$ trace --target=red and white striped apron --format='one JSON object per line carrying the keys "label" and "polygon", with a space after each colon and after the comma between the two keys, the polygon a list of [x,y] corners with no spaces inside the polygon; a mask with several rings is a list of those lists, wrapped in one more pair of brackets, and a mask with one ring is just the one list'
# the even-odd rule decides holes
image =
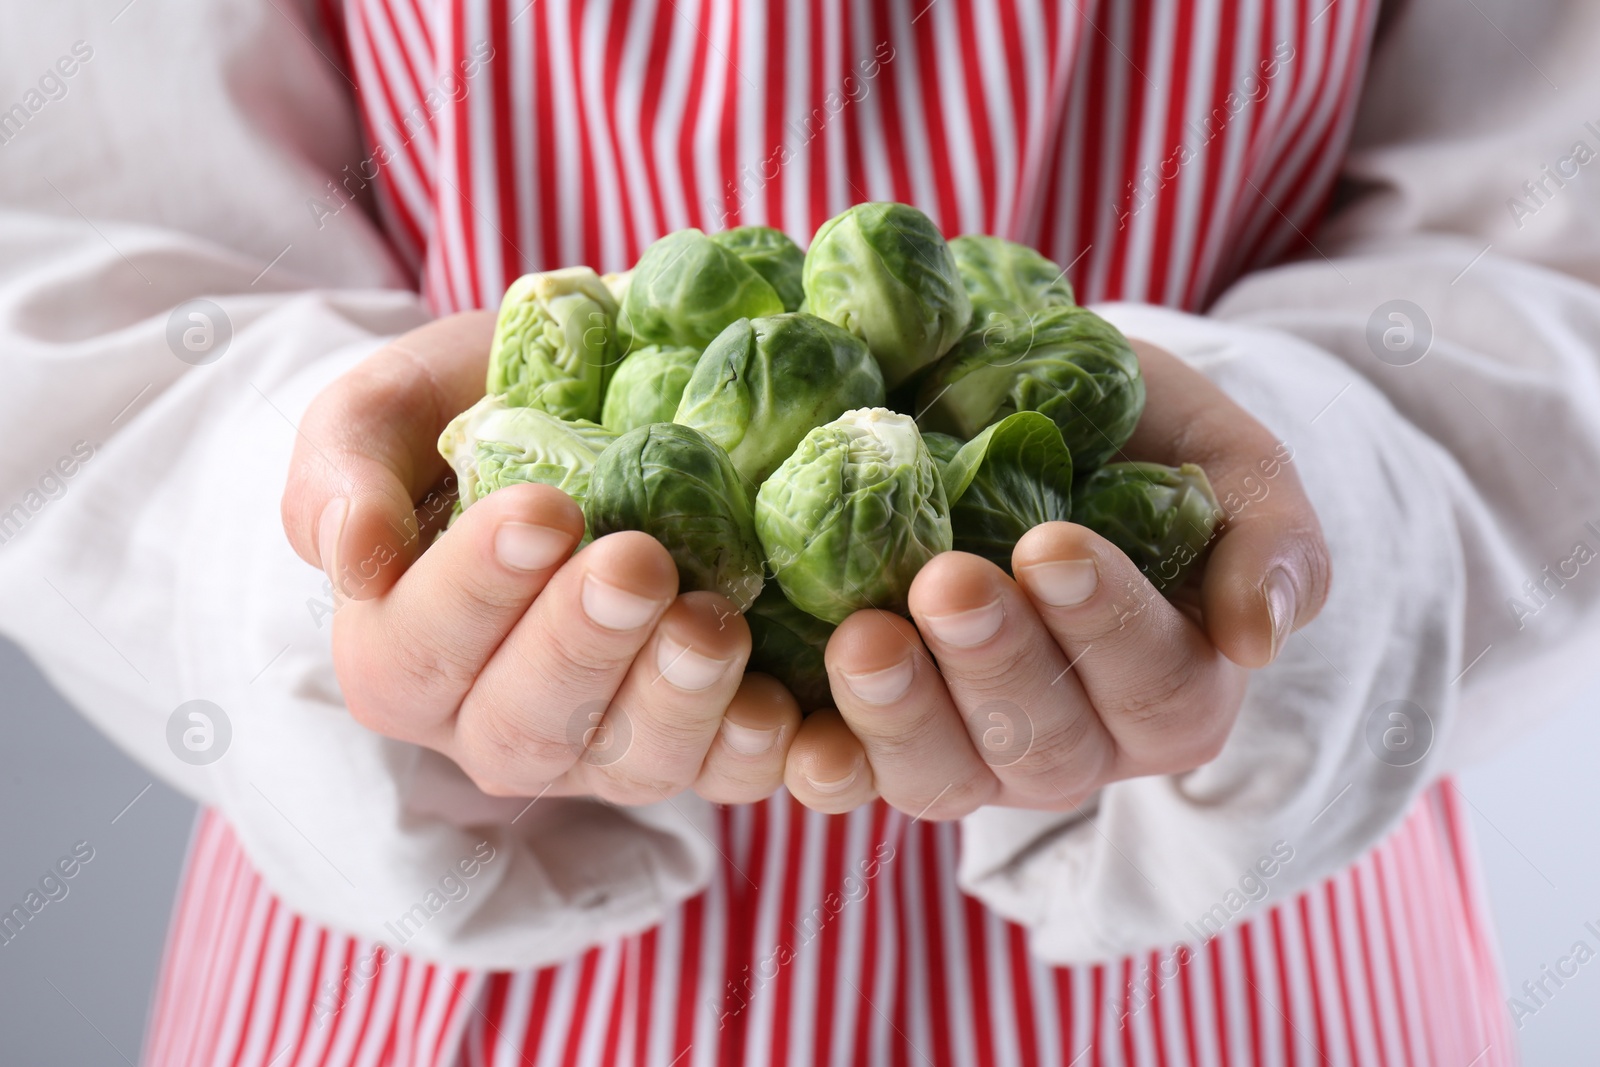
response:
{"label": "red and white striped apron", "polygon": [[[988,231],[1033,244],[1067,268],[1082,300],[1131,299],[1196,310],[1239,274],[1301,248],[1328,199],[1349,129],[1377,13],[1377,0],[351,0],[327,2],[329,31],[357,89],[370,152],[329,189],[329,209],[372,184],[383,223],[437,312],[494,305],[507,281],[528,270],[578,263],[623,270],[658,234],[685,226],[777,225],[803,242],[822,221],[856,201],[887,198],[919,204],[949,233]],[[1227,929],[1196,951],[1156,945],[1140,956],[1062,969],[1028,956],[1024,930],[993,915],[955,886],[959,826],[918,822],[879,803],[842,817],[808,812],[783,793],[762,804],[719,810],[722,865],[708,889],[647,933],[600,945],[560,965],[501,974],[430,965],[320,926],[288,910],[260,880],[220,815],[201,816],[173,920],[144,1056],[151,1065],[533,1065],[652,1067],[898,1065],[1341,1065],[1489,1067],[1516,1063],[1490,926],[1452,786],[1433,786],[1395,833],[1350,868]]]}

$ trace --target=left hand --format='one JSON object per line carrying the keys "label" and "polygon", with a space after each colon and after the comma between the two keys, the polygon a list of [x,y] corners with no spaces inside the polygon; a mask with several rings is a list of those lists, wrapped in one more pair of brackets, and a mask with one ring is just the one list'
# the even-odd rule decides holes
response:
{"label": "left hand", "polygon": [[1110,782],[1141,776],[1183,773],[1216,758],[1241,707],[1249,671],[1271,663],[1292,631],[1316,617],[1326,597],[1331,562],[1315,514],[1286,455],[1289,450],[1202,375],[1159,348],[1135,341],[1149,393],[1144,414],[1123,458],[1202,465],[1229,515],[1212,545],[1196,595],[1179,604],[1162,597],[1122,552],[1085,527],[1059,521],[1034,528],[1016,545],[1012,559],[1015,580],[982,557],[952,551],[937,557],[918,573],[908,597],[913,622],[888,612],[860,610],[836,629],[826,653],[836,710],[818,711],[804,720],[787,756],[786,785],[808,807],[836,814],[881,796],[902,812],[928,819],[957,819],[986,804],[1055,811],[1073,808]]}

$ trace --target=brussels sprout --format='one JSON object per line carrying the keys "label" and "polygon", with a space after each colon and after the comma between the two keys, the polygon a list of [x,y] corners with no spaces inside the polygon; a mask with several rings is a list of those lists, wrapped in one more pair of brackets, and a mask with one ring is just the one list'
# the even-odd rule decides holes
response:
{"label": "brussels sprout", "polygon": [[535,407],[564,419],[598,420],[608,367],[622,352],[613,345],[617,305],[598,275],[586,266],[526,275],[513,282],[503,296],[492,342],[486,392],[505,395],[510,405]]}
{"label": "brussels sprout", "polygon": [[994,424],[962,447],[941,471],[950,507],[954,549],[982,555],[1010,573],[1012,549],[1023,534],[1040,523],[1070,520],[1073,467],[1072,458],[1055,423],[1038,412],[1018,412]]}
{"label": "brussels sprout", "polygon": [[1017,411],[1035,410],[1045,414],[1058,425],[1080,473],[1104,464],[1130,437],[1145,405],[1145,389],[1136,355],[1121,332],[1094,312],[1077,306],[1050,308],[1033,316],[1025,332],[1002,338],[981,334],[970,335],[938,364],[919,389],[919,421],[923,428],[970,438],[987,426]]}
{"label": "brussels sprout", "polygon": [[801,279],[804,254],[794,242],[780,230],[762,226],[743,226],[710,235],[711,239],[735,254],[764,278],[779,296],[786,311],[797,311],[804,296]]}
{"label": "brussels sprout", "polygon": [[767,280],[739,257],[695,228],[668,234],[648,247],[632,271],[622,305],[625,327],[637,343],[704,347],[729,325],[739,319],[783,313],[784,304]]}
{"label": "brussels sprout", "polygon": [[623,302],[634,272],[630,271],[614,272],[601,275],[602,282],[610,293],[619,308]]}
{"label": "brussels sprout", "polygon": [[615,368],[618,361],[635,348],[635,342],[628,328],[622,307],[632,276],[632,271],[608,273],[601,276],[602,282],[610,293],[617,307],[615,318],[613,337],[613,362],[607,366]]}
{"label": "brussels sprout", "polygon": [[972,309],[950,248],[933,222],[916,208],[897,203],[867,203],[856,206],[821,225],[805,257],[803,280],[807,311],[839,325],[864,339],[882,368],[886,385],[891,389],[943,355],[966,332]]}
{"label": "brussels sprout", "polygon": [[778,584],[794,606],[835,625],[855,610],[871,606],[904,613],[910,584],[920,566],[952,545],[950,518],[941,478],[912,418],[881,408],[855,410],[809,432],[794,453],[760,486],[756,506],[756,529]]}
{"label": "brussels sprout", "polygon": [[864,342],[837,326],[805,313],[786,314],[736,322],[719,335],[701,356],[671,421],[700,430],[728,452],[751,494],[795,448],[811,429],[855,408],[881,406],[885,397],[881,373]]}
{"label": "brussels sprout", "polygon": [[966,333],[1016,330],[1020,320],[1026,320],[1047,308],[1075,305],[1073,290],[1060,267],[1031,247],[989,235],[965,235],[950,241],[950,247],[972,305],[972,317]]}
{"label": "brussels sprout", "polygon": [[947,434],[935,432],[924,432],[922,435],[924,443],[941,472],[962,448],[963,442],[958,438]]}
{"label": "brussels sprout", "polygon": [[605,392],[600,423],[619,434],[651,423],[672,421],[680,399],[700,357],[699,350],[689,347],[648,345],[632,351],[618,366]]}
{"label": "brussels sprout", "polygon": [[728,455],[697,430],[668,423],[658,423],[629,431],[616,439],[601,455],[595,465],[584,510],[588,529],[595,538],[621,530],[640,530],[657,538],[668,549],[678,568],[681,590],[712,590],[727,596],[742,611],[755,601],[765,580],[762,552],[753,527],[750,502]]}
{"label": "brussels sprout", "polygon": [[1073,508],[1073,521],[1088,527],[1113,543],[1133,560],[1156,587],[1163,590],[1176,585],[1211,540],[1221,513],[1210,483],[1201,467],[1189,463],[1176,468],[1153,463],[1131,462],[1106,465],[1079,483]]}
{"label": "brussels sprout", "polygon": [[589,488],[591,472],[599,455],[617,435],[601,426],[585,421],[565,421],[536,408],[508,406],[504,397],[492,395],[482,399],[451,421],[439,438],[438,449],[456,473],[460,507],[464,509],[502,485],[531,482],[556,486],[582,505]]}
{"label": "brussels sprout", "polygon": [[784,684],[798,700],[804,713],[834,705],[825,665],[825,650],[835,626],[814,617],[791,604],[777,585],[770,583],[745,615],[753,638],[749,669],[771,674]]}

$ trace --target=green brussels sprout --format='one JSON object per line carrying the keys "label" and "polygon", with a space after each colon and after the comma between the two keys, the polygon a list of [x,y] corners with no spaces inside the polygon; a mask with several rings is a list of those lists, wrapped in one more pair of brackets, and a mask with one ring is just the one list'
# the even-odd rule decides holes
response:
{"label": "green brussels sprout", "polygon": [[1075,306],[1073,290],[1061,267],[1031,247],[990,235],[965,235],[950,241],[950,247],[972,305],[972,317],[966,333],[1017,329],[1016,321],[1028,319],[1049,307]]}
{"label": "green brussels sprout", "polygon": [[698,431],[669,423],[658,423],[631,430],[617,438],[600,456],[595,464],[584,509],[587,527],[594,538],[622,530],[640,530],[659,539],[677,564],[681,591],[710,590],[724,594],[743,612],[755,601],[764,583],[763,554],[754,530],[749,499],[726,453]]}
{"label": "green brussels sprout", "polygon": [[882,406],[885,397],[881,372],[863,341],[829,322],[804,313],[785,314],[735,322],[714,340],[701,356],[671,421],[698,429],[727,451],[751,494],[795,448],[811,429],[856,408]]}
{"label": "green brussels sprout", "polygon": [[502,485],[531,482],[551,485],[569,494],[582,507],[596,459],[617,436],[602,426],[583,421],[565,421],[537,408],[509,406],[503,396],[490,395],[482,399],[451,421],[439,438],[438,449],[455,472],[458,483],[458,504],[463,510]]}
{"label": "green brussels sprout", "polygon": [[802,276],[804,253],[783,231],[763,226],[743,226],[709,235],[711,239],[736,255],[765,279],[778,295],[786,311],[797,311],[803,299]]}
{"label": "green brussels sprout", "polygon": [[903,613],[912,579],[924,563],[952,546],[951,523],[942,480],[912,418],[881,408],[855,410],[809,432],[792,455],[759,487],[756,505],[756,529],[776,581],[794,606],[835,625],[859,608],[874,607]]}
{"label": "green brussels sprout", "polygon": [[855,206],[820,226],[805,257],[803,277],[806,310],[845,328],[864,339],[881,366],[887,388],[892,389],[941,357],[967,330],[972,307],[949,246],[932,220],[912,206],[894,203],[866,203]]}
{"label": "green brussels sprout", "polygon": [[672,421],[681,396],[701,355],[698,349],[687,347],[647,345],[630,352],[618,366],[605,392],[600,423],[619,434],[652,423]]}
{"label": "green brussels sprout", "polygon": [[602,391],[609,366],[623,351],[613,345],[617,304],[599,276],[585,266],[521,276],[506,289],[499,312],[491,348],[486,393],[505,395],[510,405],[535,407],[564,419],[595,421],[600,417]]}
{"label": "green brussels sprout", "polygon": [[834,705],[825,665],[825,649],[835,627],[791,605],[778,585],[769,584],[745,615],[753,639],[748,669],[770,674],[783,683],[797,699],[804,713]]}
{"label": "green brussels sprout", "polygon": [[963,442],[958,438],[948,434],[933,432],[924,432],[922,435],[924,443],[941,472],[962,448]]}
{"label": "green brussels sprout", "polygon": [[1030,529],[1045,522],[1071,520],[1072,457],[1056,424],[1039,412],[1018,412],[991,426],[965,445],[941,468],[950,509],[954,549],[984,556],[1010,573],[1012,551],[1017,541]]}
{"label": "green brussels sprout", "polygon": [[1164,590],[1177,584],[1212,539],[1222,512],[1203,468],[1189,463],[1176,468],[1154,463],[1128,462],[1107,465],[1082,480],[1076,488],[1072,520],[1093,530],[1126,553],[1157,588]]}
{"label": "green brussels sprout", "polygon": [[783,301],[765,278],[742,259],[697,229],[684,229],[660,238],[644,252],[631,274],[622,303],[624,326],[635,342],[704,348],[726,327],[739,319],[783,313]]}
{"label": "green brussels sprout", "polygon": [[919,389],[919,422],[925,430],[948,432],[967,439],[977,435],[983,428],[1015,412],[1033,410],[1045,414],[1057,424],[1080,473],[1102,465],[1129,439],[1145,404],[1145,389],[1137,358],[1127,340],[1113,325],[1089,310],[1077,306],[1049,308],[1033,316],[1024,332],[1000,338],[983,334],[970,335],[937,365]]}

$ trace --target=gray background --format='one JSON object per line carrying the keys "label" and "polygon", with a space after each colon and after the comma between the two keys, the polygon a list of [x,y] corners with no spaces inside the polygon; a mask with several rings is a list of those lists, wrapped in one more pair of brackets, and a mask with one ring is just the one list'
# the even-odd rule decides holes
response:
{"label": "gray background", "polygon": [[[67,898],[48,904],[14,941],[0,946],[0,1064],[4,1067],[137,1063],[144,1018],[194,807],[125,758],[61,700],[14,646],[0,639],[0,910],[8,910],[79,840],[92,844],[96,856],[70,882]],[[1488,764],[1462,778],[1502,939],[1505,975],[1513,990],[1564,955],[1580,937],[1597,947],[1584,922],[1600,923],[1600,782],[1592,763],[1600,748],[1600,688]],[[1523,1025],[1519,1035],[1529,1067],[1590,1063],[1600,1039],[1600,960],[1591,961]]]}

